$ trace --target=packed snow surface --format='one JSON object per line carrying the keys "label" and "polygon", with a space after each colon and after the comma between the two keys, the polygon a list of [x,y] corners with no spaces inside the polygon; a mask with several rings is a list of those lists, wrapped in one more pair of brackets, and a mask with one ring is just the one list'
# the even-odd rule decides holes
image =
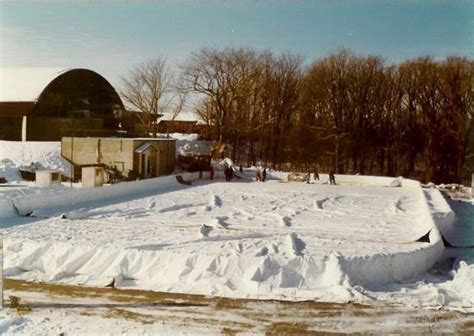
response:
{"label": "packed snow surface", "polygon": [[[287,183],[277,180],[261,184],[246,178],[232,183],[196,181],[191,188],[178,185],[172,176],[129,184],[121,184],[90,191],[75,191],[46,197],[34,196],[14,200],[20,213],[33,212],[31,217],[15,217],[4,220],[6,275],[31,280],[55,281],[103,286],[114,282],[115,286],[145,289],[236,297],[277,298],[292,300],[315,298],[334,301],[363,300],[364,294],[354,289],[361,285],[368,289],[413,277],[431,267],[443,252],[443,246],[436,228],[426,217],[427,213],[425,200],[417,187],[390,188],[379,185],[337,185]],[[114,195],[113,202],[96,197],[96,203],[84,202],[88,193]],[[120,192],[134,188],[138,191],[146,187],[146,193],[120,198]],[[429,236],[428,241],[416,241],[425,234]]]}
{"label": "packed snow surface", "polygon": [[[415,181],[364,176],[336,176],[337,186],[327,186],[327,175],[320,174],[321,180],[310,184],[284,183],[287,173],[269,172],[267,184],[252,182],[253,170],[247,170],[247,177],[231,183],[202,181],[194,181],[192,188],[178,184],[174,176],[104,187],[92,190],[70,190],[62,185],[45,188],[23,183],[0,188],[0,226],[5,236],[5,276],[22,279],[102,286],[112,284],[117,287],[216,295],[220,296],[294,300],[317,299],[327,301],[387,302],[413,306],[444,307],[474,312],[474,254],[471,249],[448,249],[444,251],[446,259],[437,263],[444,249],[439,230],[454,246],[473,247],[474,202],[446,200],[437,190],[423,189]],[[46,168],[68,171],[68,164],[60,157],[60,142],[18,142],[0,141],[0,175],[11,181],[19,180],[17,168],[37,161]],[[177,154],[210,152],[211,143],[198,141],[195,135],[171,134],[177,141]],[[193,180],[197,177],[184,174],[184,180]]]}

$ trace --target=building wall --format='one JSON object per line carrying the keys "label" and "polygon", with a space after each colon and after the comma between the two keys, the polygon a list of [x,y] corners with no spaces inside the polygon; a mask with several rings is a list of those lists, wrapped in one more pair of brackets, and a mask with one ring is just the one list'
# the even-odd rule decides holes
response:
{"label": "building wall", "polygon": [[173,172],[175,168],[176,146],[175,140],[167,139],[160,140],[148,139],[143,139],[141,140],[134,140],[134,148],[137,148],[144,143],[148,142],[153,144],[157,150],[157,161],[156,166],[157,176],[167,175]]}
{"label": "building wall", "polygon": [[197,121],[187,121],[173,120],[175,121],[167,120],[161,120],[159,123],[157,128],[159,133],[194,133],[198,132],[196,127]]}
{"label": "building wall", "polygon": [[57,141],[63,137],[61,136],[70,136],[71,132],[74,132],[75,136],[93,136],[98,135],[94,132],[102,132],[103,128],[103,119],[83,118],[80,119],[76,118],[63,118],[41,117],[35,117],[29,116],[27,122],[27,139],[34,141]]}
{"label": "building wall", "polygon": [[139,140],[135,139],[103,138],[73,138],[72,160],[71,157],[71,137],[63,137],[61,147],[61,155],[67,160],[78,166],[83,166],[101,164],[111,166],[115,165],[124,175],[128,176],[131,170],[137,171],[138,164],[137,159],[138,155],[135,154],[135,149],[145,142],[149,142],[154,144],[158,151],[156,168],[158,176],[169,174],[173,172],[175,168],[175,140],[161,140],[147,139]]}
{"label": "building wall", "polygon": [[79,166],[99,164],[104,164],[110,166],[116,165],[115,166],[126,175],[133,169],[133,150],[134,152],[133,142],[129,139],[85,138],[73,138],[73,149],[71,149],[71,137],[64,137],[62,140],[61,151],[61,155],[66,159],[74,164]]}
{"label": "building wall", "polygon": [[22,128],[22,118],[0,117],[0,140],[8,140],[19,141],[21,140]]}
{"label": "building wall", "polygon": [[[72,126],[75,136],[110,136],[114,134],[114,131],[108,130],[104,130],[103,123],[103,119],[82,118],[80,119],[63,118],[39,117],[27,116],[27,141],[58,141],[64,136],[70,136]],[[4,117],[0,116],[0,140],[5,140],[22,141],[22,117]]]}

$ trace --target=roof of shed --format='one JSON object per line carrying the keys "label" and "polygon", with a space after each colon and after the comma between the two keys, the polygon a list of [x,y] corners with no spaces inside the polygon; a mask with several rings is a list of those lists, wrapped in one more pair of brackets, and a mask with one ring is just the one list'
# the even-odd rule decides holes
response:
{"label": "roof of shed", "polygon": [[156,151],[156,147],[151,144],[152,143],[147,142],[145,143],[144,143],[137,148],[136,147],[135,152],[140,153],[140,154],[144,152],[149,148],[151,147],[155,149]]}

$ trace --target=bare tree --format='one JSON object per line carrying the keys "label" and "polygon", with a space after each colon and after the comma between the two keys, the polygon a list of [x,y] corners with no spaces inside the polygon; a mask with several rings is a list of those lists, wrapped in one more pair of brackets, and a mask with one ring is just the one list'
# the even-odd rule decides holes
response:
{"label": "bare tree", "polygon": [[152,133],[155,138],[157,134],[157,129],[158,119],[165,114],[170,114],[173,121],[184,107],[186,96],[186,92],[180,89],[177,84],[176,78],[167,65],[165,60],[161,58],[156,59],[145,61],[135,66],[126,77],[122,77],[122,88],[120,91],[121,96],[132,106],[138,110],[140,119],[145,126],[148,134]]}
{"label": "bare tree", "polygon": [[[253,50],[247,49],[226,49],[222,50],[212,49],[201,49],[191,55],[191,56],[183,67],[182,78],[183,86],[188,90],[203,96],[206,101],[203,106],[205,107],[206,119],[210,121],[215,127],[218,140],[222,141],[233,131],[232,127],[229,123],[234,116],[236,111],[242,103],[243,96],[241,91],[246,87],[246,83],[253,72],[253,66],[255,62],[256,54]],[[202,107],[199,113],[203,114]]]}

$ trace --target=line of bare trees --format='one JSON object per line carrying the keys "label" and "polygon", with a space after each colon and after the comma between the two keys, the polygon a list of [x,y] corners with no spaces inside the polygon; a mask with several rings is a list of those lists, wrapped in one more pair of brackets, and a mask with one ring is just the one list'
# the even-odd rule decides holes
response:
{"label": "line of bare trees", "polygon": [[200,97],[194,107],[202,120],[210,126],[213,139],[231,144],[233,149],[232,159],[245,164],[264,163],[280,170],[290,164],[292,169],[305,169],[317,165],[321,171],[333,170],[338,173],[355,173],[414,177],[435,182],[458,182],[462,179],[470,133],[473,141],[474,61],[454,56],[438,62],[426,56],[395,65],[385,63],[383,58],[376,56],[360,56],[344,49],[306,66],[298,55],[288,53],[276,55],[269,51],[258,51],[251,49],[202,49],[193,53],[181,68],[180,81],[180,92],[192,92]]}
{"label": "line of bare trees", "polygon": [[459,181],[462,177],[468,138],[472,128],[473,86],[474,63],[468,59],[451,57],[439,62],[427,57],[408,61],[398,65],[389,65],[379,56],[359,56],[347,50],[339,51],[304,68],[301,57],[291,54],[275,55],[268,51],[260,52],[249,49],[203,49],[193,53],[183,68],[182,78],[187,89],[204,96],[196,110],[202,119],[214,127],[215,140],[228,142],[234,147],[233,160],[253,164],[262,161],[276,168],[289,163],[300,168],[317,165],[322,169],[351,173],[412,176],[433,181]]}

